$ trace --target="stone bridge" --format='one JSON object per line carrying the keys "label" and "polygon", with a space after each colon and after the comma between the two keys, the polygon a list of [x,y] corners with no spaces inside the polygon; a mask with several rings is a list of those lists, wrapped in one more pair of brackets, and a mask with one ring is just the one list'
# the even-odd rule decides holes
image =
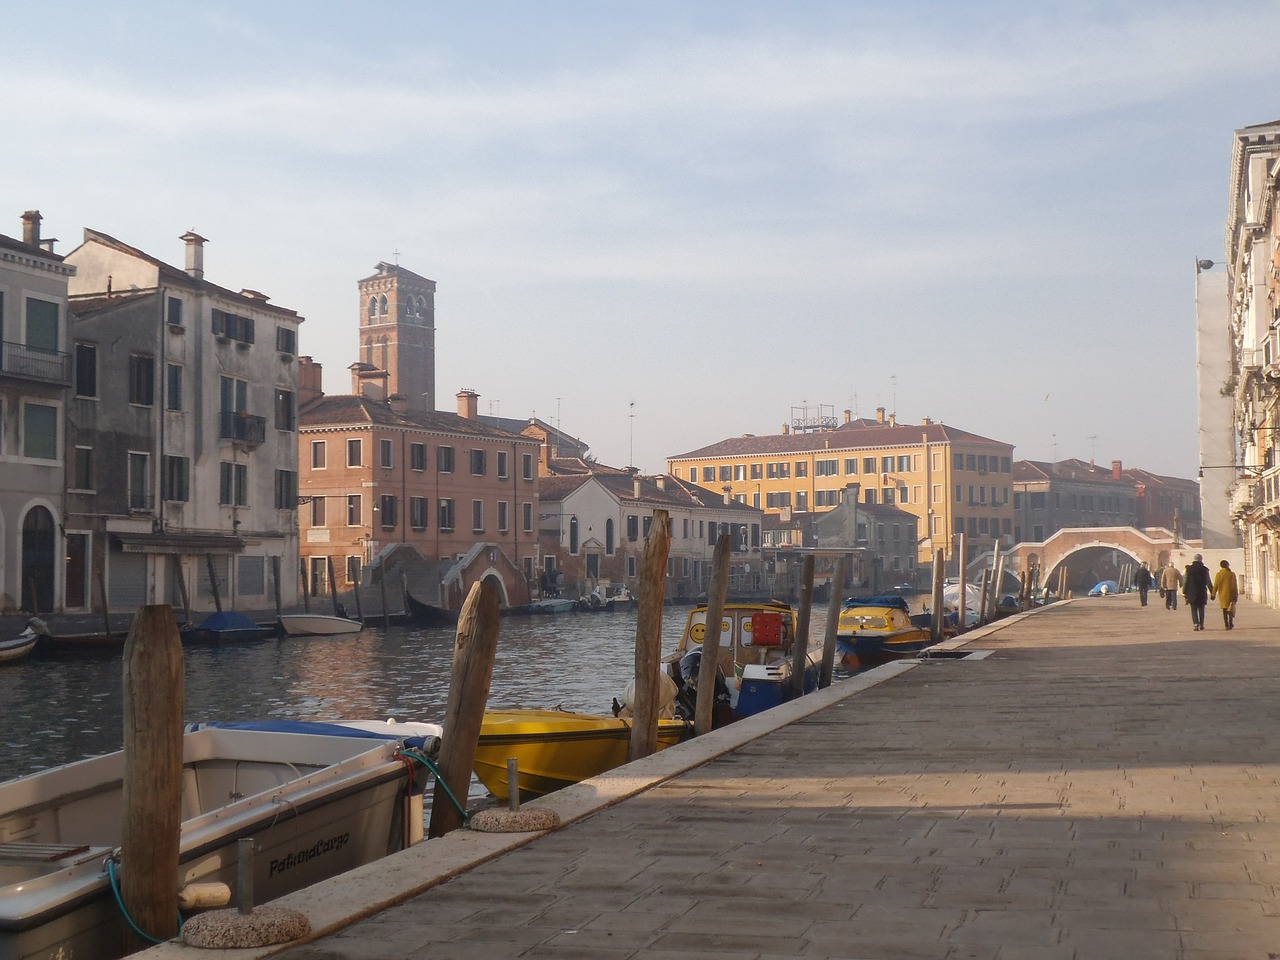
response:
{"label": "stone bridge", "polygon": [[1167,564],[1172,554],[1176,561],[1191,545],[1183,540],[1175,540],[1172,532],[1164,528],[1091,527],[1061,529],[1041,543],[1021,542],[1005,552],[1006,570],[1016,575],[1025,570],[1031,571],[1039,567],[1039,585],[1056,584],[1059,568],[1066,563],[1069,585],[1074,589],[1089,589],[1101,579],[1118,579],[1124,565],[1136,567],[1143,561],[1154,571]]}

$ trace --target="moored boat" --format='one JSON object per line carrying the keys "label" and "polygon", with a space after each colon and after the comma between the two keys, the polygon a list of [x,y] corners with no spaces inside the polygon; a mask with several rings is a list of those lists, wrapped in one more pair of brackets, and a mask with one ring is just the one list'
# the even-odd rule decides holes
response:
{"label": "moored boat", "polygon": [[49,635],[46,624],[38,618],[33,617],[28,620],[23,631],[14,638],[7,640],[0,640],[0,663],[13,663],[26,658],[32,651],[41,638]]}
{"label": "moored boat", "polygon": [[556,614],[569,612],[574,610],[576,603],[574,599],[555,597],[548,597],[528,604],[528,612],[534,614]]}
{"label": "moored boat", "polygon": [[[513,757],[517,760],[518,785],[522,801],[534,798],[616,768],[627,762],[631,725],[629,719],[556,710],[497,710],[484,713],[473,770],[478,779],[499,800],[506,801],[510,793],[507,760]],[[661,719],[658,730],[658,749],[667,748],[692,734],[691,724],[682,719]]]}
{"label": "moored boat", "polygon": [[403,596],[408,620],[413,626],[428,627],[447,626],[457,622],[457,612],[446,610],[439,606],[423,602],[406,591]]}
{"label": "moored boat", "polygon": [[287,636],[332,636],[358,633],[364,626],[360,621],[334,615],[302,613],[304,614],[283,614],[278,617],[281,629]]}
{"label": "moored boat", "polygon": [[903,597],[894,595],[844,599],[839,614],[836,645],[841,665],[847,669],[878,665],[894,660],[917,655],[935,642],[929,629],[912,621],[907,601]]}
{"label": "moored boat", "polygon": [[180,629],[181,642],[185,644],[198,643],[228,643],[249,642],[268,638],[275,634],[275,628],[262,626],[243,614],[233,611],[219,611],[209,615],[197,626],[188,626]]}
{"label": "moored boat", "polygon": [[[238,839],[254,837],[253,888],[256,903],[262,903],[390,854],[421,838],[423,776],[415,779],[405,758],[433,745],[315,723],[304,731],[236,729],[200,725],[183,736],[182,819],[179,862],[172,867],[174,885],[235,881]],[[113,960],[121,955],[126,922],[116,905],[107,866],[121,841],[124,759],[121,752],[63,765],[0,785],[0,957],[73,956],[80,960]]]}

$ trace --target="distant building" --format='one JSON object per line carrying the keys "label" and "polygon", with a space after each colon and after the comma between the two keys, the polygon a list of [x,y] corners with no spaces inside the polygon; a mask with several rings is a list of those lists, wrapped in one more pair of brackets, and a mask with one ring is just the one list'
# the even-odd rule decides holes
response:
{"label": "distant building", "polygon": [[[213,576],[223,606],[259,610],[273,606],[277,573],[281,603],[292,604],[297,597],[297,338],[302,317],[255,290],[224,288],[204,279],[204,239],[192,231],[184,235],[185,269],[179,269],[100,231],[85,229],[83,243],[66,256],[77,271],[69,288],[75,377],[68,408],[68,556],[84,554],[86,583],[101,571],[111,606],[124,611],[149,602],[213,609]],[[69,598],[84,609],[89,599],[81,594]]]}
{"label": "distant building", "polygon": [[72,375],[67,336],[67,288],[76,268],[51,250],[54,241],[41,239],[39,211],[27,211],[22,218],[22,240],[0,234],[0,467],[0,610],[50,613],[69,607],[82,610],[88,604],[88,541],[79,518],[70,522],[65,510],[65,435],[67,391]]}
{"label": "distant building", "polygon": [[357,282],[361,306],[358,371],[367,381],[354,393],[380,399],[400,395],[407,411],[413,413],[435,411],[435,282],[395,264],[379,262],[374,274]]}
{"label": "distant building", "polygon": [[950,548],[954,534],[966,532],[971,556],[990,548],[989,540],[997,538],[1007,546],[1014,542],[1011,490],[1013,446],[927,419],[918,424],[902,424],[880,407],[874,420],[853,419],[847,410],[843,424],[813,429],[787,426],[781,434],[730,438],[668,459],[670,473],[773,514],[825,513],[843,503],[849,483],[857,483],[862,503],[895,506],[916,516],[920,524],[917,549],[918,562],[932,562],[934,549]]}
{"label": "distant building", "polygon": [[557,428],[535,417],[524,419],[510,418],[488,415],[481,415],[480,420],[488,425],[508,432],[515,433],[534,439],[543,444],[545,451],[543,463],[558,459],[578,460],[586,464],[589,453],[589,447],[584,441],[564,433]]}

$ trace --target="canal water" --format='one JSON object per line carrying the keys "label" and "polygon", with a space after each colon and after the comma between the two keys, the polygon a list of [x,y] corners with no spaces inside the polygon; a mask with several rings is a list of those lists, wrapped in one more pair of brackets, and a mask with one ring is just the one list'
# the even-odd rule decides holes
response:
{"label": "canal water", "polygon": [[[279,638],[250,644],[185,647],[185,715],[188,722],[275,719],[385,719],[438,721],[443,715],[448,694],[455,632],[453,628],[370,627],[353,636],[338,638]],[[116,657],[25,661],[0,668],[0,781],[122,747],[122,658]],[[555,708],[595,713],[608,712],[613,696],[620,697],[634,670],[635,612],[503,618],[489,702],[492,708]],[[669,653],[677,641],[690,608],[674,607],[665,611],[662,648]],[[821,645],[827,610],[814,607],[809,643]]]}

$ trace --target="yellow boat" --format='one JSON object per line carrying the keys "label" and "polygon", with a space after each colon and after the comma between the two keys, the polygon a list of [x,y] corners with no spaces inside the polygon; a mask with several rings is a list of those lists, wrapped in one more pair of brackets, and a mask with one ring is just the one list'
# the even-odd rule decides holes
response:
{"label": "yellow boat", "polygon": [[[507,801],[509,792],[507,760],[513,757],[517,760],[520,800],[528,800],[579,782],[627,763],[631,723],[629,719],[556,710],[499,710],[484,713],[473,771],[483,785],[499,800]],[[660,719],[658,733],[658,750],[682,741],[692,734],[692,725],[683,719]]]}

